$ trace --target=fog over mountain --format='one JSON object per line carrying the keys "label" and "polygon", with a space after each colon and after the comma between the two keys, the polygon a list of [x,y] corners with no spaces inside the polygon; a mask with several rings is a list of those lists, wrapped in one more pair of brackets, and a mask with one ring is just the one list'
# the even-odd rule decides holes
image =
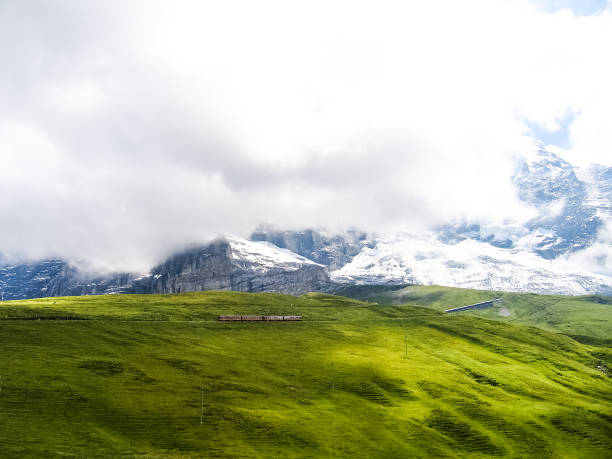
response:
{"label": "fog over mountain", "polygon": [[[0,39],[7,44],[0,51],[0,250],[5,264],[59,257],[93,272],[146,272],[190,243],[205,243],[221,233],[248,237],[262,222],[281,230],[324,229],[330,236],[354,227],[369,234],[417,233],[470,238],[505,250],[520,249],[569,270],[612,276],[609,170],[612,154],[612,60],[608,49],[612,39],[612,9],[610,5],[580,13],[524,0],[488,0],[409,2],[313,2],[301,5],[285,2],[91,2],[6,0],[0,3]],[[525,174],[524,165],[548,177],[552,187],[539,189],[537,173]],[[540,151],[551,153],[538,171]]]}

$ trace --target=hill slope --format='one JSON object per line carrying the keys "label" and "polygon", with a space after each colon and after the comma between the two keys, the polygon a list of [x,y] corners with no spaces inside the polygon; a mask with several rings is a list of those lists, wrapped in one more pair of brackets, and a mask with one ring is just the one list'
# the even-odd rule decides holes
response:
{"label": "hill slope", "polygon": [[406,304],[431,308],[439,311],[498,298],[504,299],[491,309],[463,311],[459,314],[482,317],[490,319],[536,326],[552,331],[564,333],[582,341],[588,338],[595,340],[610,340],[608,344],[612,344],[612,297],[596,295],[574,297],[561,295],[545,295],[464,289],[435,286],[362,286],[349,286],[339,290],[337,293],[357,299],[389,305]]}
{"label": "hill slope", "polygon": [[[484,456],[605,457],[612,451],[612,382],[599,348],[582,345],[568,337],[536,329],[466,316],[447,316],[419,307],[373,305],[330,295],[310,294],[298,298],[281,295],[228,292],[208,292],[176,295],[124,295],[57,298],[0,303],[0,449],[3,457],[54,456],[119,456],[326,457]],[[214,320],[219,313],[303,314],[303,323],[219,323]]]}

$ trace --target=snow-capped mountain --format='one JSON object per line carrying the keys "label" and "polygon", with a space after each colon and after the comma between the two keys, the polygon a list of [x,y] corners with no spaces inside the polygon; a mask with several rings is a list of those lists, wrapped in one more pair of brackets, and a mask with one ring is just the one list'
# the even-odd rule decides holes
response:
{"label": "snow-capped mountain", "polygon": [[439,240],[435,232],[386,236],[381,235],[373,237],[372,248],[366,247],[347,265],[331,273],[332,279],[337,282],[378,284],[382,283],[440,285],[491,290],[582,295],[590,293],[612,294],[612,278],[595,274],[570,272],[548,260],[543,259],[536,254],[526,251],[496,247],[485,242],[467,238],[455,244],[447,244]]}
{"label": "snow-capped mountain", "polygon": [[[334,281],[342,283],[401,283],[434,284],[471,288],[569,294],[612,293],[612,269],[606,269],[605,263],[612,263],[612,250],[605,235],[612,227],[612,168],[594,164],[585,170],[574,167],[557,153],[541,149],[531,155],[517,158],[517,167],[512,179],[518,198],[533,209],[536,216],[526,221],[495,227],[477,222],[465,222],[443,225],[431,231],[388,234],[366,234],[358,231],[330,237],[311,231],[260,231],[252,235],[253,239],[270,241],[283,247],[287,246],[307,257],[327,265]],[[586,253],[586,249],[597,252],[593,255],[603,262],[603,269],[594,272],[577,265],[572,256]]]}
{"label": "snow-capped mountain", "polygon": [[[523,223],[494,228],[478,223],[463,222],[458,224],[444,225],[431,232],[371,235],[368,243],[350,263],[331,273],[332,280],[340,282],[377,283],[414,283],[501,290],[567,294],[612,293],[612,249],[607,236],[612,228],[612,168],[594,164],[584,170],[578,169],[555,153],[542,149],[530,157],[520,157],[513,180],[519,199],[536,210],[537,216]],[[572,257],[594,248],[602,252],[594,254],[602,269],[594,273],[572,264]]]}
{"label": "snow-capped mountain", "polygon": [[351,261],[362,249],[367,238],[367,234],[363,231],[349,230],[341,234],[328,235],[323,232],[310,229],[299,231],[280,231],[261,226],[258,230],[251,234],[250,239],[254,241],[266,241],[278,247],[285,248],[316,262],[327,266],[330,271],[338,269]]}
{"label": "snow-capped mountain", "polygon": [[0,299],[5,300],[55,296],[124,293],[174,293],[207,290],[263,291],[298,294],[314,291],[329,290],[330,282],[327,270],[324,266],[295,253],[266,242],[251,241],[235,236],[226,236],[208,244],[194,246],[172,256],[146,274],[115,273],[95,276],[82,271],[63,260],[48,260],[32,263],[0,266]]}
{"label": "snow-capped mountain", "polygon": [[567,294],[612,293],[612,167],[598,165],[578,169],[554,152],[542,149],[530,156],[519,158],[516,171],[512,179],[519,199],[532,208],[536,216],[527,221],[494,227],[484,222],[462,222],[444,225],[429,231],[374,234],[353,230],[338,234],[312,230],[284,231],[261,228],[252,234],[250,240],[229,235],[207,244],[194,246],[172,256],[143,275],[116,273],[95,276],[81,271],[62,260],[46,260],[16,265],[0,260],[0,294],[5,300],[46,296],[115,293],[171,293],[214,289],[280,292],[298,294],[310,291],[334,291],[339,283],[414,283],[501,290]]}
{"label": "snow-capped mountain", "polygon": [[322,265],[287,249],[279,247],[267,241],[252,241],[233,235],[228,235],[223,238],[230,244],[231,256],[233,265],[240,269],[253,271],[259,273],[266,273],[272,270],[297,271],[307,265],[323,267]]}
{"label": "snow-capped mountain", "polygon": [[562,255],[581,250],[591,246],[597,239],[599,234],[612,214],[610,205],[612,182],[612,169],[594,164],[586,171],[581,171],[556,154],[543,149],[528,157],[519,157],[516,172],[512,178],[518,198],[524,203],[533,208],[537,216],[528,221],[517,224],[492,228],[485,224],[470,222],[440,226],[437,230],[441,241],[450,244],[459,242],[467,238],[487,243],[500,248],[517,248],[535,253],[544,259],[555,259]]}
{"label": "snow-capped mountain", "polygon": [[518,195],[525,203],[535,206],[540,215],[524,225],[529,230],[527,247],[542,257],[548,259],[553,259],[563,254],[583,249],[591,245],[596,239],[603,222],[599,215],[602,213],[589,195],[589,190],[593,189],[594,182],[579,179],[573,166],[555,154],[545,150],[540,150],[535,158],[525,159],[513,179],[516,186]]}
{"label": "snow-capped mountain", "polygon": [[251,241],[235,236],[226,236],[206,245],[193,247],[171,257],[160,265],[152,269],[150,274],[135,283],[131,290],[140,293],[175,293],[208,290],[227,290],[257,292],[272,292],[298,294],[314,291],[320,291],[329,288],[330,281],[325,267],[290,251],[266,242]]}
{"label": "snow-capped mountain", "polygon": [[596,209],[596,215],[604,224],[608,224],[612,223],[612,167],[608,167],[596,164],[594,164],[585,169],[576,169],[577,176],[585,183],[586,195],[585,203],[589,206]]}

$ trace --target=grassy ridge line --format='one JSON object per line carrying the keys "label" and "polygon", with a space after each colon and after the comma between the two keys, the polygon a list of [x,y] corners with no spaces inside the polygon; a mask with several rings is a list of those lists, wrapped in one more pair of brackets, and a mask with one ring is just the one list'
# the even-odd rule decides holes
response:
{"label": "grassy ridge line", "polygon": [[[209,291],[172,295],[113,295],[45,298],[39,299],[7,301],[0,304],[0,320],[124,320],[147,321],[211,321],[216,322],[219,315],[226,314],[275,315],[302,315],[305,321],[355,321],[397,319],[405,317],[403,308],[390,307],[382,309],[378,306],[356,300],[331,295],[312,293],[298,297],[269,293],[255,294],[240,292]],[[416,314],[426,317],[439,314],[425,308],[419,308],[412,311],[412,317]]]}
{"label": "grassy ridge line", "polygon": [[356,286],[347,288],[339,293],[363,300],[395,305],[406,304],[421,306],[440,311],[455,307],[472,304],[500,297],[504,299],[493,308],[482,310],[463,311],[455,314],[466,314],[491,319],[537,326],[545,329],[579,337],[591,337],[601,340],[612,338],[612,297],[593,295],[576,297],[557,295],[545,295],[464,289],[435,286],[408,286],[403,288],[391,287],[386,289],[379,286]]}
{"label": "grassy ridge line", "polygon": [[[133,457],[339,457],[432,457],[449,456],[472,457],[608,457],[612,447],[612,384],[591,348],[564,336],[534,328],[496,322],[463,315],[447,316],[425,308],[374,305],[317,293],[297,298],[282,295],[206,292],[194,294],[151,296],[76,297],[0,303],[0,312],[29,317],[32,311],[77,314],[104,320],[0,320],[0,451],[3,457]],[[311,320],[293,323],[219,323],[199,320],[222,313],[292,313],[293,307]],[[204,416],[200,425],[202,386],[204,397]],[[142,323],[136,319],[144,316],[156,318]]]}

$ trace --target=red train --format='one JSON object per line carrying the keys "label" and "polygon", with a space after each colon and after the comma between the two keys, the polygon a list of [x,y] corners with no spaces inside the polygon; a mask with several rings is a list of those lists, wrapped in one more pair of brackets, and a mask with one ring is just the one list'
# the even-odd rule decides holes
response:
{"label": "red train", "polygon": [[303,316],[295,315],[282,316],[272,315],[264,315],[266,316],[258,315],[222,315],[218,316],[218,321],[301,321]]}

